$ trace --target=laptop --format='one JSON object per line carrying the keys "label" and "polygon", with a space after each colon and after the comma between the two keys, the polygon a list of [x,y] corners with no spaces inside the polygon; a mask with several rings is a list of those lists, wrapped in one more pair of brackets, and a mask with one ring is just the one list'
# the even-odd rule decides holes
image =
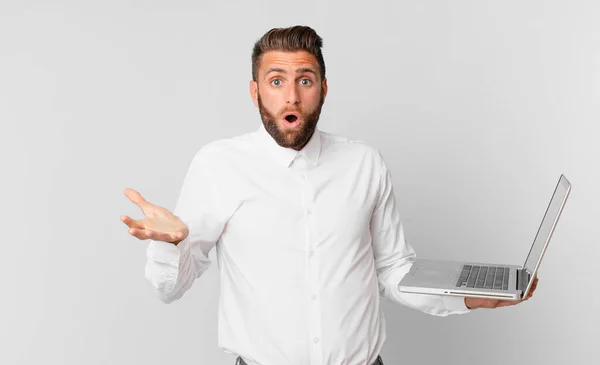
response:
{"label": "laptop", "polygon": [[401,292],[484,298],[508,300],[519,300],[524,298],[528,295],[553,232],[556,226],[571,189],[571,185],[564,175],[561,175],[523,266],[474,262],[465,262],[422,259],[417,258],[410,270],[399,283],[398,288]]}

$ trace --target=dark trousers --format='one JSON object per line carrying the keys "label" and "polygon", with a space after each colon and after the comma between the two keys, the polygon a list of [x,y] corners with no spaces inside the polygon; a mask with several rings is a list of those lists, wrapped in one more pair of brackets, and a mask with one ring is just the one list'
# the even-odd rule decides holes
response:
{"label": "dark trousers", "polygon": [[[378,356],[373,365],[384,365],[383,361],[382,360],[381,356]],[[247,363],[245,363],[241,357],[238,357],[236,361],[235,365],[247,365]]]}

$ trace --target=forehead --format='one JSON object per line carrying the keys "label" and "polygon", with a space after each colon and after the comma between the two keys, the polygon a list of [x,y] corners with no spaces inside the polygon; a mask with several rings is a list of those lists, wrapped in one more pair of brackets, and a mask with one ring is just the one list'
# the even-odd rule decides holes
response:
{"label": "forehead", "polygon": [[313,68],[318,72],[319,66],[315,56],[305,51],[295,51],[291,52],[283,51],[266,51],[263,55],[260,65],[259,72],[261,73],[270,68],[274,67],[286,69],[290,71],[295,71],[296,68],[305,67]]}

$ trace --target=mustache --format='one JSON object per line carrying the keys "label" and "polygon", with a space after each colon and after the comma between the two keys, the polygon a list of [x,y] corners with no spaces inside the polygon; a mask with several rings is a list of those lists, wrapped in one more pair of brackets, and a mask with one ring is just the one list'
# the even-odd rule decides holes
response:
{"label": "mustache", "polygon": [[305,112],[304,114],[303,111],[297,108],[285,108],[281,110],[280,110],[278,114],[279,118],[280,117],[287,113],[295,113],[299,115],[304,116]]}

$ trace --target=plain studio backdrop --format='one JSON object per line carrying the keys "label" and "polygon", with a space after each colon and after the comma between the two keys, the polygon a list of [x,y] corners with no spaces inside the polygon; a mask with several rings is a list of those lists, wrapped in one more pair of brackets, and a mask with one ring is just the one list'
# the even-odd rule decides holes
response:
{"label": "plain studio backdrop", "polygon": [[128,186],[141,192],[149,201],[172,210],[193,154],[207,142],[254,131],[260,126],[260,117],[248,93],[252,44],[269,29],[299,24],[312,26],[323,38],[329,90],[319,124],[322,130],[365,141],[380,149],[390,167],[408,239],[420,257],[523,263],[561,172],[574,184],[539,273],[540,283],[533,299],[517,306],[440,319],[384,300],[389,335],[381,356],[386,364],[462,364],[466,362],[551,364],[588,363],[599,357],[600,297],[598,290],[600,179],[597,160],[600,155],[600,4],[596,1],[370,1],[366,2],[200,1],[0,1],[0,134],[2,225],[0,328],[0,364],[40,364],[234,364],[235,358],[220,351],[217,341],[217,307],[219,295],[219,272],[215,262],[182,299],[167,305],[158,300],[144,277],[147,243],[130,236],[119,216],[143,217],[141,211],[122,194]]}

